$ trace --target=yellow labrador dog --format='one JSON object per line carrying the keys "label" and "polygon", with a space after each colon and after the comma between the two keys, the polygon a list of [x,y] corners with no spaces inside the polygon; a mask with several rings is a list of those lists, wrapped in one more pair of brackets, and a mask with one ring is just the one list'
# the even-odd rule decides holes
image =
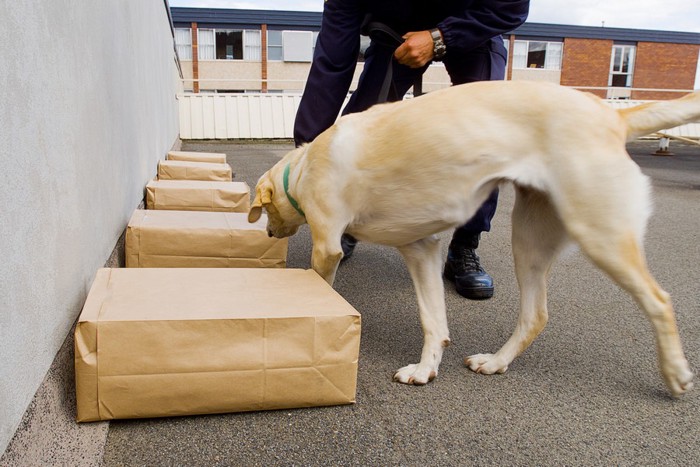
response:
{"label": "yellow labrador dog", "polygon": [[460,85],[401,102],[378,105],[362,113],[347,115],[309,144],[292,151],[260,178],[248,219],[254,223],[264,209],[268,212],[268,234],[279,238],[293,235],[301,224],[309,223],[313,244],[312,267],[332,286],[342,253],[340,239],[344,231],[363,241],[397,247],[405,259],[416,290],[424,339],[420,361],[397,370],[394,379],[406,384],[424,384],[436,377],[443,352],[449,341],[441,270],[442,258],[436,233],[461,225],[469,219],[495,187],[504,182],[514,183],[517,197],[512,215],[512,245],[520,294],[520,316],[514,333],[497,353],[473,355],[464,359],[470,370],[485,374],[503,373],[544,328],[548,318],[546,299],[546,277],[558,252],[569,239],[575,241],[589,258],[637,301],[654,327],[661,373],[672,394],[678,396],[691,389],[693,376],[683,352],[669,295],[658,286],[646,267],[642,244],[647,220],[651,212],[650,183],[626,152],[625,143],[637,137],[700,118],[700,92],[677,100],[648,104],[625,110],[614,110],[593,95],[549,84],[501,80]]}

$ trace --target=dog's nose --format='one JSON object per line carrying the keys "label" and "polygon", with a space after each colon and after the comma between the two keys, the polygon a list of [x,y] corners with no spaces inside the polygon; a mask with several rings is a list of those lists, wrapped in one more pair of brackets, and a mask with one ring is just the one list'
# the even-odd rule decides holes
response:
{"label": "dog's nose", "polygon": [[268,232],[267,231],[269,237],[273,237],[273,234],[269,229]]}

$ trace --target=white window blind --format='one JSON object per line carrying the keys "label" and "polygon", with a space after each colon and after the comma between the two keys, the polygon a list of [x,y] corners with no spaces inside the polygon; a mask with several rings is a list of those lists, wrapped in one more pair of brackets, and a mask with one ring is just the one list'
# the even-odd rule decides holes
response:
{"label": "white window blind", "polygon": [[559,70],[561,66],[562,53],[563,43],[548,42],[545,59],[545,69]]}
{"label": "white window blind", "polygon": [[528,41],[514,41],[513,60],[513,67],[519,69],[523,68],[527,68]]}
{"label": "white window blind", "polygon": [[244,60],[253,61],[261,61],[262,57],[261,50],[261,36],[260,31],[252,30],[245,30],[244,33]]}
{"label": "white window blind", "polygon": [[175,40],[178,57],[182,60],[191,60],[192,58],[191,35],[191,31],[188,27],[187,29],[181,28],[175,28]]}
{"label": "white window blind", "polygon": [[215,34],[214,30],[210,29],[198,29],[198,58],[201,60],[215,60]]}

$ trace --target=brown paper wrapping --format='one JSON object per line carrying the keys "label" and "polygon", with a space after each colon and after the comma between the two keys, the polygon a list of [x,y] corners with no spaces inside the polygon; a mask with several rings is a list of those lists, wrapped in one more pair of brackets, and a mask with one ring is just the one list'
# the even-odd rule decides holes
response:
{"label": "brown paper wrapping", "polygon": [[75,354],[77,417],[78,422],[128,418],[158,417],[333,405],[353,403],[355,399],[360,333],[360,315],[312,270],[288,269],[125,269],[99,269],[75,329]]}
{"label": "brown paper wrapping", "polygon": [[193,152],[187,151],[168,151],[166,158],[168,160],[173,160],[216,163],[226,163],[226,153]]}
{"label": "brown paper wrapping", "polygon": [[146,186],[146,209],[169,210],[214,211],[221,212],[248,212],[250,207],[250,189],[246,182],[220,182],[180,180],[152,180]]}
{"label": "brown paper wrapping", "polygon": [[126,234],[126,267],[131,268],[285,268],[289,240],[268,237],[266,228],[267,216],[263,216],[256,223],[250,224],[245,213],[153,210],[136,210],[129,221]]}
{"label": "brown paper wrapping", "polygon": [[231,181],[233,176],[231,166],[225,163],[194,162],[190,161],[166,160],[161,160],[158,164],[158,180],[194,180],[217,181]]}

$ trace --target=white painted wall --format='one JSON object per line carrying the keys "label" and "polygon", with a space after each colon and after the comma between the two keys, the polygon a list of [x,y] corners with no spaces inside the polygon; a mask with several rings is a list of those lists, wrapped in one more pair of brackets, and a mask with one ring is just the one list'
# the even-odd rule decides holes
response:
{"label": "white painted wall", "polygon": [[176,94],[181,90],[166,7],[163,0],[57,1],[0,1],[3,31],[0,49],[0,454],[4,451],[23,414],[80,311],[96,270],[105,263],[132,213],[142,200],[144,184],[156,174],[156,165],[179,136]]}
{"label": "white painted wall", "polygon": [[692,89],[696,90],[700,90],[700,51],[699,49],[698,63],[697,63],[695,79],[694,88]]}

